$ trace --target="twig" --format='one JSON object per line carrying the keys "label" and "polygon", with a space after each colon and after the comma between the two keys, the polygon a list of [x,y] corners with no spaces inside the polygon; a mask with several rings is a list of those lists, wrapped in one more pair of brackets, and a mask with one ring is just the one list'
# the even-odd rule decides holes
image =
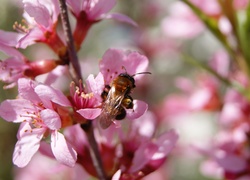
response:
{"label": "twig", "polygon": [[66,42],[69,58],[75,72],[75,77],[74,79],[77,84],[81,78],[81,71],[78,59],[75,48],[74,43],[74,41],[72,33],[70,26],[67,10],[67,6],[66,5],[65,0],[59,0],[60,6],[60,11],[62,23],[63,28],[66,40]]}
{"label": "twig", "polygon": [[106,173],[105,173],[101,157],[99,152],[97,143],[94,135],[94,131],[93,126],[91,121],[88,122],[90,123],[85,124],[81,124],[81,127],[85,132],[88,139],[89,145],[89,149],[92,160],[98,176],[100,180],[107,180]]}
{"label": "twig", "polygon": [[[81,70],[80,68],[78,59],[74,45],[74,41],[72,33],[70,26],[67,10],[67,6],[66,5],[65,0],[59,0],[60,6],[60,11],[63,29],[66,37],[66,42],[69,58],[75,72],[75,76],[74,79],[77,84],[78,84],[79,80],[81,80]],[[84,130],[87,136],[89,144],[89,148],[91,157],[95,168],[97,173],[100,180],[107,180],[102,163],[100,154],[98,148],[98,147],[94,134],[94,130],[91,122],[89,120],[89,123],[85,124],[81,124],[82,129]]]}

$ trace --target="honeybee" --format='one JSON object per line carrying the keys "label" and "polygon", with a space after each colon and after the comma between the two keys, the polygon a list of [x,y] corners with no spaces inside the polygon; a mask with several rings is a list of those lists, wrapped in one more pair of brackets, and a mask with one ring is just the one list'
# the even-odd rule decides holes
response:
{"label": "honeybee", "polygon": [[138,73],[133,75],[129,75],[127,72],[119,74],[113,81],[112,81],[110,85],[106,85],[104,90],[102,94],[103,102],[102,112],[99,118],[100,126],[104,129],[108,128],[112,123],[115,120],[121,120],[125,118],[126,116],[126,112],[125,108],[128,109],[132,109],[134,104],[133,105],[133,100],[131,96],[130,97],[131,91],[131,90],[135,88],[135,83],[134,76],[138,74],[151,74],[150,72],[146,72]]}

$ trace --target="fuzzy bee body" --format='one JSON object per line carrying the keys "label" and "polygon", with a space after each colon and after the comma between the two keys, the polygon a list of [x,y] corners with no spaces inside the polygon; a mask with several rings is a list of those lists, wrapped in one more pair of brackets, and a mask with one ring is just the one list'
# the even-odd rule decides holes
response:
{"label": "fuzzy bee body", "polygon": [[133,100],[131,96],[130,97],[131,91],[134,87],[135,89],[135,82],[134,77],[126,73],[122,73],[116,77],[111,83],[110,85],[106,85],[104,90],[102,94],[102,97],[104,101],[102,109],[102,112],[99,119],[100,119],[100,124],[103,129],[107,128],[111,125],[114,120],[121,120],[125,118],[126,116],[126,110],[124,109],[132,109],[133,107]]}

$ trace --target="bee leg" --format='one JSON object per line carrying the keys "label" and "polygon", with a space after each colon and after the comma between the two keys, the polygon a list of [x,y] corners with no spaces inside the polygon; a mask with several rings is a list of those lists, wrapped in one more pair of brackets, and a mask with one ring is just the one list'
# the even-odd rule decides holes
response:
{"label": "bee leg", "polygon": [[124,108],[120,106],[119,108],[119,112],[116,116],[115,119],[117,120],[121,120],[125,118],[126,114],[126,110]]}
{"label": "bee leg", "polygon": [[127,97],[126,95],[122,102],[122,105],[127,109],[132,109],[133,107],[133,100],[131,96],[127,95]]}

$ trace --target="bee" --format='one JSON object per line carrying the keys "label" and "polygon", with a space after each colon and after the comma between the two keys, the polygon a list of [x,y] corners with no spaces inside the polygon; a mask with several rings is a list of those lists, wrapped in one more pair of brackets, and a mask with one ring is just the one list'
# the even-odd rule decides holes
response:
{"label": "bee", "polygon": [[127,72],[119,74],[113,81],[112,81],[110,85],[106,85],[104,90],[102,94],[101,95],[103,99],[103,105],[101,114],[99,118],[100,126],[104,129],[108,128],[113,122],[115,120],[121,120],[125,118],[126,116],[126,110],[124,109],[132,109],[134,104],[133,103],[133,99],[130,95],[132,90],[136,87],[135,83],[134,76],[138,74],[152,74],[148,72],[146,72],[138,73],[133,75],[129,75]]}

